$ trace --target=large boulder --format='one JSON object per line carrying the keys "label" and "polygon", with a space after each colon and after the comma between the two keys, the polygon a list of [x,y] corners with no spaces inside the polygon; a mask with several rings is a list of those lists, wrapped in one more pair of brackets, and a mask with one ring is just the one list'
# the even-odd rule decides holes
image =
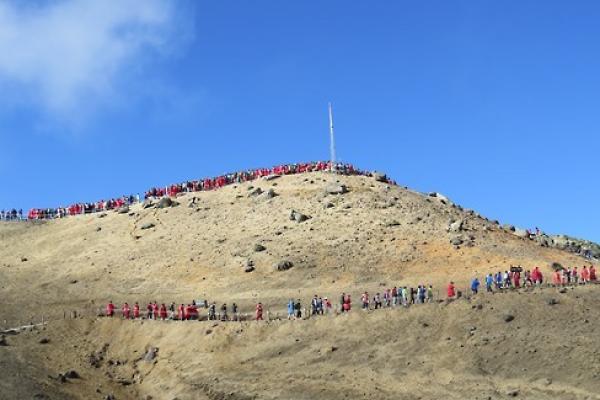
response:
{"label": "large boulder", "polygon": [[155,208],[160,209],[168,208],[178,206],[176,205],[180,204],[173,200],[169,197],[163,197],[156,203]]}
{"label": "large boulder", "polygon": [[440,193],[436,192],[431,192],[428,194],[430,198],[431,197],[438,199],[441,203],[446,204],[452,204],[448,197],[445,196]]}
{"label": "large boulder", "polygon": [[460,219],[462,220],[453,221],[449,223],[448,230],[450,232],[457,233],[462,231],[463,230],[464,220]]}
{"label": "large boulder", "polygon": [[285,271],[291,269],[294,265],[291,261],[287,260],[283,260],[278,263],[277,262],[276,269],[278,271]]}
{"label": "large boulder", "polygon": [[125,214],[129,213],[129,207],[127,206],[123,206],[116,210],[120,214]]}
{"label": "large boulder", "polygon": [[264,195],[267,199],[271,199],[279,195],[271,188],[266,191]]}
{"label": "large boulder", "polygon": [[295,210],[292,210],[290,214],[290,220],[300,223],[305,221],[311,218],[311,217]]}
{"label": "large boulder", "polygon": [[529,238],[529,235],[527,231],[523,229],[518,228],[517,227],[513,233],[516,236],[523,238]]}
{"label": "large boulder", "polygon": [[348,189],[346,185],[342,184],[336,184],[330,184],[326,186],[325,190],[327,194],[338,195],[344,194],[348,192]]}
{"label": "large boulder", "polygon": [[388,180],[386,174],[385,174],[378,172],[374,172],[372,175],[375,180],[379,182],[387,182]]}

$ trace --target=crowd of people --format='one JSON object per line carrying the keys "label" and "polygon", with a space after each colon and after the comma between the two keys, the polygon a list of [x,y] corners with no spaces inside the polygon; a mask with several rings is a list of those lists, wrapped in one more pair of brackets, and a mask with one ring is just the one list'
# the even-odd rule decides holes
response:
{"label": "crowd of people", "polygon": [[[470,283],[470,290],[473,295],[478,294],[482,285],[485,284],[486,292],[490,292],[531,287],[542,286],[544,282],[544,277],[542,272],[537,266],[532,270],[523,271],[522,266],[511,266],[510,269],[503,272],[489,273],[481,280],[477,276],[473,277]],[[552,274],[552,287],[560,287],[570,285],[583,285],[597,282],[597,275],[595,267],[592,265],[588,266],[584,265],[579,272],[578,267],[568,268],[557,268]],[[454,298],[459,296],[454,282],[450,282],[447,287],[447,298]]]}
{"label": "crowd of people", "polygon": [[[187,321],[192,320],[237,321],[248,319],[248,314],[241,314],[238,305],[233,302],[230,307],[224,302],[219,308],[216,303],[205,300],[200,302],[193,301],[188,304],[177,305],[173,302],[168,306],[164,303],[160,304],[155,301],[147,304],[143,309],[137,302],[132,306],[125,302],[118,311],[112,301],[106,305],[105,315],[109,317],[119,316],[126,319],[171,320]],[[403,307],[434,302],[434,286],[421,284],[416,287],[404,286],[393,286],[371,295],[366,291],[360,295],[360,308],[365,311],[387,308]],[[539,267],[526,271],[520,266],[513,266],[503,272],[489,273],[482,279],[476,276],[470,282],[471,295],[479,294],[483,284],[488,293],[500,292],[514,289],[540,287],[544,284],[544,276]],[[289,299],[287,306],[287,319],[293,320],[316,317],[324,315],[349,313],[352,309],[352,298],[350,293],[342,293],[336,306],[328,297],[315,295],[310,301],[308,308],[303,307],[301,299]],[[583,266],[579,271],[577,267],[572,268],[558,269],[552,273],[552,283],[545,286],[562,287],[568,285],[583,285],[597,282],[596,268],[592,266]],[[457,288],[454,282],[450,282],[446,289],[446,299],[455,299],[464,295]],[[255,305],[253,312],[253,319],[259,321],[264,319],[264,306],[260,302]]]}
{"label": "crowd of people", "polygon": [[[330,171],[344,175],[357,175],[372,176],[371,172],[356,169],[352,164],[338,163],[334,165],[326,161],[278,165],[271,168],[262,168],[224,174],[216,177],[189,181],[164,187],[153,187],[145,192],[144,199],[168,196],[174,197],[180,193],[213,190],[227,185],[245,182],[268,176],[297,174],[320,171]],[[32,208],[25,217],[22,210],[1,211],[0,220],[4,221],[13,220],[33,220],[63,218],[69,216],[99,212],[121,208],[136,203],[140,202],[140,195],[129,195],[113,199],[87,203],[76,203],[66,207],[44,208]],[[390,184],[396,183],[388,180]]]}
{"label": "crowd of people", "polygon": [[12,209],[10,210],[0,210],[0,221],[18,221],[23,220],[23,213],[22,209],[16,210],[18,209]]}
{"label": "crowd of people", "polygon": [[28,212],[27,219],[32,220],[48,219],[63,218],[68,216],[72,216],[107,211],[117,209],[137,203],[140,201],[139,195],[125,195],[117,198],[106,200],[102,200],[92,203],[79,203],[73,204],[67,207],[50,208],[44,209],[32,209]]}

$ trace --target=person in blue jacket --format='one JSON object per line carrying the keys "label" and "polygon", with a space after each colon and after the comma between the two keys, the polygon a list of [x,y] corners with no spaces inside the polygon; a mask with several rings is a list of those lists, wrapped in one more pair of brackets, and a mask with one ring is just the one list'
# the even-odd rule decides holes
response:
{"label": "person in blue jacket", "polygon": [[494,279],[492,274],[490,272],[486,277],[486,284],[487,292],[492,292],[492,286],[494,282]]}
{"label": "person in blue jacket", "polygon": [[294,301],[291,299],[290,299],[287,306],[288,315],[288,319],[293,319],[294,315]]}
{"label": "person in blue jacket", "polygon": [[479,289],[480,283],[479,279],[476,277],[475,276],[471,282],[471,290],[473,294],[477,294]]}

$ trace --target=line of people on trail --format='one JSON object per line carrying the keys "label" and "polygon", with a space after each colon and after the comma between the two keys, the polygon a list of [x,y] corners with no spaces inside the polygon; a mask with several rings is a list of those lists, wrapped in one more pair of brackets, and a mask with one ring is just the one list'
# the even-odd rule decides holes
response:
{"label": "line of people on trail", "polygon": [[[131,307],[126,301],[121,307],[120,311],[122,319],[140,319],[142,318],[150,320],[178,320],[182,321],[197,320],[201,319],[199,308],[203,308],[208,309],[207,320],[235,321],[239,320],[240,316],[237,304],[233,303],[229,309],[226,303],[220,306],[218,314],[216,303],[209,304],[206,300],[202,305],[198,305],[195,301],[187,305],[183,304],[177,305],[173,301],[168,307],[165,303],[159,304],[155,301],[147,304],[143,310],[137,301]],[[111,301],[106,305],[105,314],[108,318],[116,315],[117,311],[115,304]],[[262,308],[261,310],[260,319],[262,319]],[[231,319],[228,312],[231,311]]]}
{"label": "line of people on trail", "polygon": [[[174,197],[181,193],[203,191],[217,189],[227,185],[249,181],[264,177],[276,175],[287,175],[321,171],[331,171],[343,175],[352,175],[373,176],[372,172],[359,170],[351,164],[345,163],[337,163],[333,165],[327,161],[311,162],[279,165],[271,168],[262,168],[224,174],[217,177],[188,181],[178,184],[169,185],[165,187],[154,187],[146,191],[144,198],[158,198],[166,196]],[[89,203],[76,203],[66,207],[42,208],[34,208],[29,211],[25,219],[22,210],[12,210],[0,212],[0,220],[33,220],[63,218],[69,216],[99,212],[122,208],[140,201],[140,195],[130,195],[112,199]],[[395,184],[393,180],[383,177],[390,184]]]}
{"label": "line of people on trail", "polygon": [[72,216],[114,210],[137,203],[140,201],[139,195],[131,195],[127,196],[123,196],[115,199],[103,200],[93,203],[79,203],[73,204],[67,207],[62,207],[42,209],[35,208],[28,211],[27,219],[34,220],[64,218],[68,216]]}
{"label": "line of people on trail", "polygon": [[[522,266],[511,266],[509,270],[503,272],[489,273],[481,281],[477,276],[473,277],[470,283],[470,290],[472,294],[478,294],[482,285],[485,284],[486,292],[491,293],[504,290],[543,286],[544,278],[542,271],[537,266],[532,270],[523,271]],[[558,269],[552,273],[552,286],[556,287],[570,285],[593,283],[597,283],[597,275],[595,267],[592,265],[589,267],[583,266],[580,272],[577,267],[562,269]],[[447,298],[455,298],[459,296],[455,284],[451,281],[447,287]]]}

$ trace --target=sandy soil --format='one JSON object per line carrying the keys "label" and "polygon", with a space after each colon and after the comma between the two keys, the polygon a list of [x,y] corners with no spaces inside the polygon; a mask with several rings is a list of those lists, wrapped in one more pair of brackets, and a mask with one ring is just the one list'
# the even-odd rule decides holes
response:
{"label": "sandy soil", "polygon": [[[0,398],[103,399],[110,393],[117,399],[171,399],[322,398],[425,399],[506,398],[514,388],[519,398],[596,399],[598,389],[598,346],[592,334],[597,327],[599,287],[588,287],[560,293],[553,289],[504,294],[410,308],[292,322],[274,321],[267,323],[160,323],[98,319],[96,315],[105,302],[186,302],[206,298],[219,303],[236,301],[248,313],[257,301],[264,302],[272,315],[283,314],[288,297],[301,298],[307,303],[314,293],[336,299],[342,291],[353,293],[355,301],[363,290],[378,291],[384,286],[430,284],[439,289],[452,278],[464,289],[471,275],[507,269],[510,263],[531,268],[539,265],[548,277],[552,261],[568,266],[584,265],[582,258],[523,239],[476,214],[431,197],[362,177],[340,177],[351,191],[343,195],[326,195],[325,186],[337,179],[321,172],[231,186],[214,192],[188,194],[178,198],[179,207],[164,209],[133,207],[130,215],[110,212],[104,217],[90,215],[43,223],[0,224],[0,326],[14,326],[43,318],[52,320],[46,328],[7,337],[8,346],[0,348],[0,365],[6,377],[0,385]],[[60,384],[55,376],[74,369],[82,376]],[[153,362],[140,360],[149,345],[160,348]],[[311,217],[301,224],[289,219],[292,209]],[[278,272],[274,265],[283,260],[293,261],[294,268]],[[275,190],[277,196],[251,195],[256,187]],[[461,232],[448,232],[451,220],[464,220]],[[449,240],[460,235],[466,242],[456,249]],[[97,369],[88,362],[92,351],[100,358]],[[74,310],[82,317],[75,320],[62,318]],[[248,259],[254,263],[254,272],[243,272]],[[503,314],[512,313],[516,320],[506,324]],[[548,306],[548,296],[560,300],[558,305]],[[254,244],[262,244],[267,250],[256,253]],[[46,345],[38,342],[43,336],[50,340]],[[140,229],[150,221],[154,228]]]}

